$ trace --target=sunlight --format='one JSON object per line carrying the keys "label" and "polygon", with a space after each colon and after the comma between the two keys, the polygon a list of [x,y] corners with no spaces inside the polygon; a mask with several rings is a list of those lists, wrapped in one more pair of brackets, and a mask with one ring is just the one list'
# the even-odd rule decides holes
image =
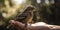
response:
{"label": "sunlight", "polygon": [[37,3],[41,3],[41,0],[37,0]]}
{"label": "sunlight", "polygon": [[15,4],[20,4],[25,3],[26,0],[13,0],[17,3]]}
{"label": "sunlight", "polygon": [[31,24],[31,26],[42,26],[47,24],[44,22],[38,22],[34,24]]}
{"label": "sunlight", "polygon": [[49,0],[45,0],[45,3],[48,4],[49,4]]}
{"label": "sunlight", "polygon": [[6,13],[2,13],[2,16],[5,17],[6,17]]}

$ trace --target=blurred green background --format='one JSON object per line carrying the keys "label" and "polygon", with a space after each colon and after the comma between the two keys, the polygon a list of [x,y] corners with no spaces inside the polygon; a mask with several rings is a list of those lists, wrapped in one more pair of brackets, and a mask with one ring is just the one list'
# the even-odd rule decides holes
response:
{"label": "blurred green background", "polygon": [[9,20],[14,19],[16,18],[17,14],[18,14],[24,11],[25,7],[29,5],[32,5],[36,7],[36,10],[35,8],[36,11],[35,10],[34,14],[33,18],[34,16],[33,21],[36,22],[41,22],[41,21],[45,22],[49,24],[60,25],[59,22],[60,24],[60,5],[59,7],[60,3],[60,0],[0,0],[0,25],[1,27],[5,27],[8,23]]}

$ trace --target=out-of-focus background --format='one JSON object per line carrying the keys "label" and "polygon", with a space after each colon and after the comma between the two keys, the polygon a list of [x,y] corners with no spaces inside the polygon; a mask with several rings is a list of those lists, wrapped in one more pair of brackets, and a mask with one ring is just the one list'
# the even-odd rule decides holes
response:
{"label": "out-of-focus background", "polygon": [[[35,22],[40,22],[41,21],[45,22],[49,24],[60,25],[60,5],[59,7],[60,3],[60,0],[0,0],[0,26],[1,28],[0,29],[4,27],[6,27],[6,25],[7,25],[9,20],[14,19],[16,18],[17,14],[21,13],[22,12],[23,12],[26,7],[26,6],[31,5],[35,6],[36,7],[35,11],[36,10],[34,13],[34,14],[33,18],[34,16],[33,20]],[[5,30],[5,29],[4,28],[4,30]]]}

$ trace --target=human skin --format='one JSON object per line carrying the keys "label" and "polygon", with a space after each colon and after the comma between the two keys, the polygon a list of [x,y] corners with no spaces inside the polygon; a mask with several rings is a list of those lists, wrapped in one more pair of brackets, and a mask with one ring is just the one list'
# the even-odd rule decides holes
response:
{"label": "human skin", "polygon": [[[54,25],[44,24],[46,25],[35,26],[27,25],[27,27],[24,26],[26,25],[22,23],[17,21],[11,20],[10,23],[14,26],[18,28],[18,30],[20,29],[27,30],[60,30],[60,26]],[[24,29],[24,27],[25,27],[25,28]]]}
{"label": "human skin", "polygon": [[[24,30],[51,30],[49,27],[45,26],[32,26],[28,25]],[[10,20],[11,24],[19,28],[19,29],[23,29],[25,25],[25,24],[22,23],[17,21],[11,20],[11,22]]]}

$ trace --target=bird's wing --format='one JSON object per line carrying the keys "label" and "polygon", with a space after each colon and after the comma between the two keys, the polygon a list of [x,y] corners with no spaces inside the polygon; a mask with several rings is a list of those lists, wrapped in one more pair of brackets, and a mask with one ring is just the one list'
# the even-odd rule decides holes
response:
{"label": "bird's wing", "polygon": [[17,20],[23,20],[27,18],[27,13],[23,13],[19,15],[18,15],[16,19]]}

